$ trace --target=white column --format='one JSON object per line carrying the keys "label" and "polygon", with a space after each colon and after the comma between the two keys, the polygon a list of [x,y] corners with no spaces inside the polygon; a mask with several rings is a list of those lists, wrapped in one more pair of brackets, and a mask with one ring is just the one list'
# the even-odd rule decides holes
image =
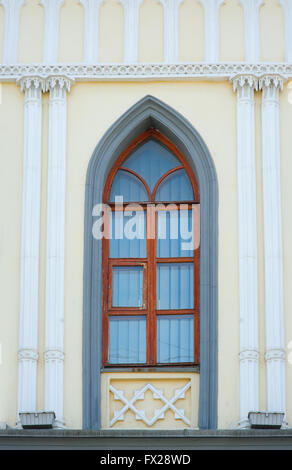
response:
{"label": "white column", "polygon": [[138,51],[139,29],[139,9],[141,4],[144,0],[118,0],[123,5],[124,11],[124,62],[129,63],[133,63],[138,62]]}
{"label": "white column", "polygon": [[46,87],[50,94],[49,117],[49,143],[48,166],[48,191],[47,214],[47,245],[46,268],[46,319],[45,326],[46,330],[45,347],[45,409],[56,413],[56,426],[60,427],[64,426],[63,409],[63,374],[64,352],[63,344],[64,328],[64,267],[65,211],[66,163],[66,128],[67,124],[66,111],[66,94],[70,89],[70,80],[60,77],[52,77],[47,80]]}
{"label": "white column", "polygon": [[19,27],[19,23],[20,11],[26,0],[0,0],[0,5],[4,5],[5,15],[4,38],[3,64],[12,64],[17,63],[18,59],[18,49]]}
{"label": "white column", "polygon": [[285,56],[285,60],[288,62],[292,62],[292,0],[278,0],[279,2],[282,6],[284,11],[285,31],[285,50],[286,48]]}
{"label": "white column", "polygon": [[18,412],[31,411],[36,411],[37,362],[38,358],[38,331],[39,253],[40,213],[41,162],[42,118],[42,96],[43,82],[38,78],[22,78],[20,82],[21,88],[25,93],[24,110],[24,142],[22,216],[21,268],[20,299],[19,347],[18,354],[19,367],[18,388]]}
{"label": "white column", "polygon": [[267,406],[269,412],[285,412],[285,351],[283,297],[282,234],[281,204],[280,168],[279,90],[283,89],[283,78],[275,76],[266,76],[260,79],[260,87],[262,91],[262,128],[263,174],[264,232],[265,266],[265,301],[266,323],[266,350],[267,372]]}
{"label": "white column", "polygon": [[174,63],[178,62],[179,58],[179,40],[178,21],[179,7],[183,0],[159,0],[164,8],[164,58],[165,62],[170,63]]}
{"label": "white column", "polygon": [[255,128],[254,105],[254,90],[257,89],[258,80],[252,76],[240,76],[233,79],[234,90],[237,90],[237,150],[238,162],[237,166],[238,176],[238,211],[239,251],[240,312],[240,428],[249,426],[248,415],[249,411],[258,411],[259,386],[258,382],[259,366],[258,337],[258,307],[257,284],[257,241],[256,218],[256,183],[255,160]]}
{"label": "white column", "polygon": [[84,62],[91,64],[98,63],[99,43],[99,13],[100,7],[105,0],[78,0],[83,5],[84,11]]}
{"label": "white column", "polygon": [[205,34],[204,32],[205,46],[205,62],[219,62],[219,11],[220,7],[224,2],[224,0],[197,0],[202,4],[204,8],[204,26]]}
{"label": "white column", "polygon": [[245,38],[245,60],[251,63],[260,61],[260,42],[259,19],[259,7],[263,4],[263,0],[239,0],[239,3],[243,6],[244,12]]}
{"label": "white column", "polygon": [[44,36],[43,43],[43,63],[58,63],[59,33],[59,23],[60,9],[65,0],[40,0],[41,4],[44,6],[45,14]]}

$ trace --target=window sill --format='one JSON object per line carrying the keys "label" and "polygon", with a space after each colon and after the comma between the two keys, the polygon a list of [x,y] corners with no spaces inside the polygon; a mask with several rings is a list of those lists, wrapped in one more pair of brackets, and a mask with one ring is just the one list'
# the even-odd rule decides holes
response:
{"label": "window sill", "polygon": [[143,367],[139,366],[135,367],[107,367],[101,368],[101,372],[137,372],[149,373],[154,372],[194,372],[199,373],[201,368],[197,365],[194,366],[164,366],[166,367],[160,366],[149,366]]}

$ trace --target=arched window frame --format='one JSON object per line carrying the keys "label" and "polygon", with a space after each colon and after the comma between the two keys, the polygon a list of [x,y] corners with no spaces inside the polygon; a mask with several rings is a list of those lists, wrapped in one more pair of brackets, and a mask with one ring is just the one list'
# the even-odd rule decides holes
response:
{"label": "arched window frame", "polygon": [[187,159],[196,177],[200,191],[200,344],[200,382],[199,405],[199,429],[217,429],[218,393],[218,185],[216,171],[211,155],[204,141],[191,123],[169,105],[152,96],[145,96],[120,117],[106,132],[94,150],[88,167],[85,191],[84,261],[83,314],[83,429],[101,429],[101,375],[103,370],[102,357],[102,243],[92,237],[93,207],[102,201],[102,194],[105,182],[114,163],[123,150],[139,135],[150,127],[158,129],[177,146]]}
{"label": "arched window frame", "polygon": [[[159,131],[151,128],[139,135],[120,155],[110,172],[104,187],[103,196],[103,203],[114,210],[114,204],[110,199],[110,193],[115,178],[119,170],[131,173],[138,179],[145,188],[148,195],[148,201],[143,202],[139,201],[131,202],[132,207],[137,203],[147,211],[147,225],[154,226],[155,238],[147,239],[147,258],[111,259],[109,252],[110,241],[107,237],[103,238],[102,247],[103,255],[103,365],[107,367],[130,367],[127,363],[112,364],[108,362],[109,346],[109,319],[116,315],[129,315],[130,313],[145,317],[147,325],[146,344],[146,363],[130,364],[134,366],[142,367],[156,366],[163,367],[172,366],[181,367],[185,365],[199,366],[199,279],[200,247],[194,249],[192,257],[168,258],[156,258],[156,209],[161,203],[172,204],[176,207],[185,202],[192,211],[195,204],[198,209],[200,202],[199,189],[196,179],[188,162],[180,150],[167,138]],[[193,315],[194,360],[190,362],[180,362],[159,363],[157,359],[157,318],[161,315],[186,314]],[[194,304],[192,309],[184,310],[180,309],[174,310],[158,310],[156,304],[156,286],[157,280],[156,267],[163,263],[191,263],[193,267],[193,290]],[[156,183],[152,192],[147,183],[138,173],[125,167],[124,163],[129,155],[137,148],[150,139],[153,139],[164,146],[175,156],[180,164],[163,174]],[[144,297],[146,301],[140,309],[131,307],[112,308],[112,275],[113,267],[131,265],[144,266]],[[168,176],[181,169],[185,170],[191,184],[194,196],[191,201],[156,201],[156,193],[161,184]],[[199,223],[199,211],[194,211],[193,216],[196,212],[196,223]],[[130,201],[126,201],[123,206],[129,205]]]}

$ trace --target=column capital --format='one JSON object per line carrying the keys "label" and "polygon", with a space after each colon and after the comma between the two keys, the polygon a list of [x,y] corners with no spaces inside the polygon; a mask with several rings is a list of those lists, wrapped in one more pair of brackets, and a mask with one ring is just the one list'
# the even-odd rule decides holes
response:
{"label": "column capital", "polygon": [[71,86],[71,85],[75,83],[76,82],[72,79],[65,76],[49,76],[45,81],[45,91],[51,91],[56,89],[63,90],[70,92]]}
{"label": "column capital", "polygon": [[40,0],[40,3],[45,7],[53,7],[57,6],[60,7],[64,2],[64,0]]}
{"label": "column capital", "polygon": [[259,78],[259,90],[263,90],[267,88],[283,90],[283,86],[284,82],[288,79],[280,75],[264,75]]}
{"label": "column capital", "polygon": [[[162,5],[165,8],[176,8],[185,0],[158,0]],[[119,0],[122,1],[126,1],[124,0]],[[141,0],[139,1],[143,1],[145,0]]]}
{"label": "column capital", "polygon": [[197,0],[203,5],[201,6],[207,7],[212,6],[212,7],[214,6],[218,8],[224,3],[225,3],[225,0]]}
{"label": "column capital", "polygon": [[84,8],[97,7],[98,7],[106,0],[79,0],[79,3],[83,5]]}
{"label": "column capital", "polygon": [[42,78],[37,76],[31,77],[33,76],[24,76],[20,78],[15,82],[20,86],[22,92],[25,92],[32,89],[35,90],[39,90],[43,92],[45,91],[45,79]]}
{"label": "column capital", "polygon": [[253,8],[259,8],[264,2],[264,0],[238,0],[239,2],[243,7],[255,9]]}
{"label": "column capital", "polygon": [[236,91],[243,88],[247,86],[257,91],[258,89],[258,79],[256,76],[248,74],[249,75],[244,74],[242,75],[237,75],[233,77],[230,78],[230,82],[234,83],[233,84],[233,90]]}
{"label": "column capital", "polygon": [[4,5],[2,6],[6,9],[6,13],[7,12],[9,8],[11,12],[19,12],[20,8],[25,4],[26,0],[0,0],[0,5]]}
{"label": "column capital", "polygon": [[[118,2],[122,4],[124,7],[128,7],[135,6],[133,7],[140,6],[143,2],[145,0],[118,0]],[[97,1],[105,1],[103,0],[94,0]],[[89,0],[84,0],[87,1]],[[79,0],[81,1],[83,0]]]}

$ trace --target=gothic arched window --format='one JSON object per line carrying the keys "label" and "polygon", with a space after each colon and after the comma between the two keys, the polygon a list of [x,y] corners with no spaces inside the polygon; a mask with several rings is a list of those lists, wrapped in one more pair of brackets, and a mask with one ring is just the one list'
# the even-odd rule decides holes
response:
{"label": "gothic arched window", "polygon": [[199,363],[199,265],[200,259],[199,236],[199,192],[197,182],[189,164],[177,147],[169,140],[156,130],[151,129],[136,138],[119,157],[109,174],[104,188],[103,203],[105,208],[103,249],[103,363],[104,367],[121,366],[143,366],[193,365]]}

